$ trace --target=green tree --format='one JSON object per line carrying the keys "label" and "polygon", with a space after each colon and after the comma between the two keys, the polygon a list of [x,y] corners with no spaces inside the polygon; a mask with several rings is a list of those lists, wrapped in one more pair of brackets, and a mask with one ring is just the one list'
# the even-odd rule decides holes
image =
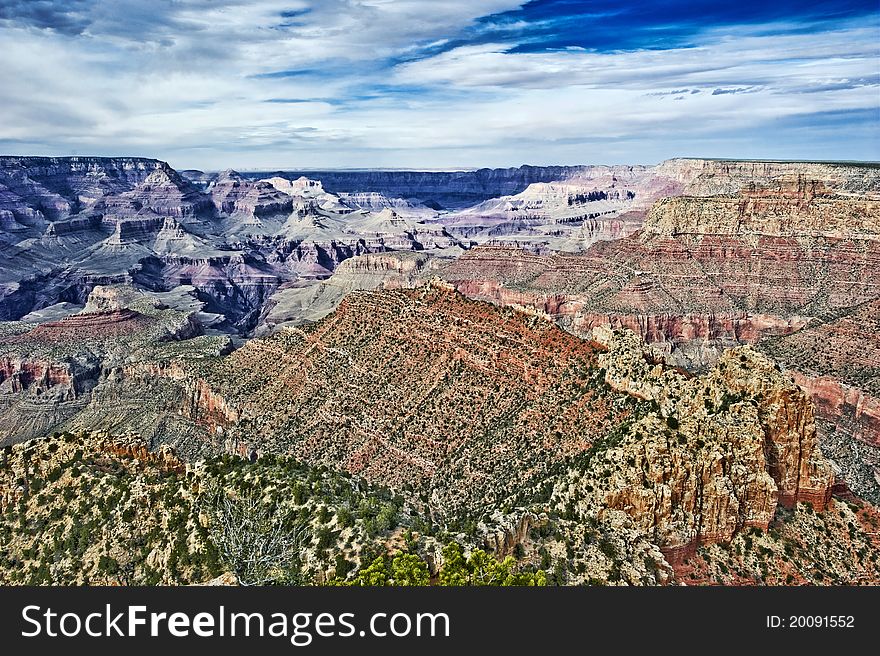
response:
{"label": "green tree", "polygon": [[347,582],[338,577],[330,582],[331,585],[370,586],[425,586],[430,584],[430,577],[427,565],[417,554],[399,553],[390,559],[383,555],[377,557],[367,566],[361,569],[352,581]]}
{"label": "green tree", "polygon": [[390,584],[390,572],[386,560],[384,556],[379,556],[372,561],[367,567],[361,569],[355,579],[348,583],[341,581],[335,583],[338,585],[365,586],[386,586]]}
{"label": "green tree", "polygon": [[465,560],[460,545],[452,543],[443,548],[443,565],[440,571],[439,579],[441,585],[456,586],[466,585],[485,586],[546,586],[547,582],[546,572],[540,570],[535,572],[518,571],[515,560],[511,555],[500,561],[480,548],[473,550],[469,558]]}
{"label": "green tree", "polygon": [[391,564],[391,572],[394,585],[401,586],[427,586],[430,582],[430,577],[427,564],[415,554],[401,553],[394,557]]}
{"label": "green tree", "polygon": [[454,542],[445,546],[442,551],[443,561],[443,565],[439,574],[439,581],[441,586],[464,586],[469,584],[469,573],[467,567],[467,563],[462,553],[461,546]]}

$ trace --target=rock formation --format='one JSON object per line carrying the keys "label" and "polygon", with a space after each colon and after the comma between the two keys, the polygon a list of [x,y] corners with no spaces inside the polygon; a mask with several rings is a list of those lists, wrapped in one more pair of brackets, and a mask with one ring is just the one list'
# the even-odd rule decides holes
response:
{"label": "rock formation", "polygon": [[880,189],[867,196],[836,194],[822,181],[801,175],[776,177],[771,184],[751,184],[741,189],[737,195],[708,197],[682,196],[661,200],[652,207],[645,226],[644,239],[654,235],[674,236],[683,235],[732,235],[755,238],[764,235],[790,238],[875,239],[880,235]]}
{"label": "rock formation", "polygon": [[[681,183],[684,195],[657,201],[648,212],[644,228],[629,238],[596,244],[581,254],[538,254],[520,249],[481,247],[469,252],[442,270],[441,275],[469,296],[508,305],[536,307],[576,334],[587,336],[603,324],[630,328],[665,353],[668,361],[698,372],[716,363],[725,348],[752,343],[784,361],[798,380],[810,390],[822,419],[828,421],[838,434],[858,435],[870,451],[877,443],[872,381],[877,376],[871,314],[880,286],[880,187],[876,167],[787,163],[734,163],[675,160],[657,167]],[[829,433],[820,422],[822,440]],[[871,451],[865,457],[877,463]],[[859,476],[867,484],[872,476]]]}
{"label": "rock formation", "polygon": [[[302,177],[320,180],[330,192],[344,194],[356,194],[364,192],[375,192],[389,198],[416,199],[425,204],[452,209],[466,207],[494,197],[519,193],[530,184],[538,182],[551,182],[575,175],[590,167],[550,166],[546,167],[522,166],[517,168],[499,169],[481,169],[470,171],[386,171],[376,170],[284,171],[284,177],[291,179]],[[263,173],[247,174],[253,177],[265,177]]]}
{"label": "rock formation", "polygon": [[248,181],[235,171],[227,170],[220,174],[207,188],[217,212],[233,216],[240,216],[257,223],[260,216],[275,215],[289,215],[293,208],[293,201],[289,195],[279,190],[268,181]]}
{"label": "rock formation", "polygon": [[213,310],[226,315],[230,332],[250,333],[265,314],[272,294],[281,284],[329,277],[340,262],[359,254],[395,250],[441,250],[460,245],[441,225],[424,223],[437,212],[420,204],[380,202],[362,208],[324,190],[320,181],[304,178],[289,180],[278,176],[256,181],[229,170],[216,176],[182,176],[162,161],[137,158],[0,158],[0,242],[4,247],[4,259],[0,264],[0,319],[14,320],[60,302],[82,303],[96,284],[130,283],[165,293],[182,284],[196,286]]}
{"label": "rock formation", "polygon": [[[663,584],[678,580],[702,567],[704,553],[760,531],[769,554],[783,551],[772,526],[786,512],[807,532],[792,535],[813,550],[826,549],[834,561],[815,570],[793,565],[787,570],[815,583],[821,575],[843,583],[877,579],[875,563],[860,555],[847,562],[832,544],[843,539],[860,551],[870,542],[869,516],[836,507],[830,496],[835,476],[819,448],[809,399],[771,360],[748,346],[725,352],[709,372],[696,376],[671,368],[633,333],[602,327],[588,342],[558,328],[549,317],[466,299],[437,278],[425,287],[352,292],[328,316],[305,328],[285,328],[224,355],[218,339],[206,335],[175,338],[171,326],[195,325],[201,313],[191,297],[146,294],[123,288],[95,290],[84,313],[54,323],[67,327],[113,312],[124,322],[148,318],[152,327],[69,346],[73,355],[87,348],[100,362],[100,376],[59,428],[87,433],[99,426],[106,431],[97,442],[64,436],[51,443],[60,455],[41,459],[36,454],[45,440],[32,440],[0,455],[0,476],[17,476],[32,453],[42,464],[24,479],[50,480],[62,487],[83,476],[125,475],[157,468],[180,475],[181,459],[189,463],[186,479],[149,478],[186,481],[183,500],[210,491],[210,479],[223,472],[277,492],[300,512],[304,488],[294,481],[332,480],[331,489],[358,496],[367,488],[373,501],[346,506],[348,515],[318,542],[348,560],[359,558],[347,543],[380,535],[387,551],[407,544],[437,565],[438,535],[549,570],[559,583]],[[205,580],[211,577],[169,566],[172,544],[151,542],[151,555],[130,559],[113,539],[90,548],[132,565],[134,579]],[[65,581],[84,570],[104,581],[113,574],[88,555],[85,569],[65,556],[50,573]],[[7,352],[22,344],[37,353],[33,325],[3,324]],[[349,262],[371,270],[419,268],[418,257],[389,258],[383,255]],[[27,565],[9,564],[5,570],[35,581],[38,559],[25,555],[16,536],[13,553]],[[319,583],[332,575],[321,546],[307,552],[307,568]],[[3,502],[36,518],[41,506],[25,487]],[[246,470],[228,458],[200,459],[225,453],[257,458]],[[389,513],[405,513],[406,536],[393,532]],[[368,504],[393,497],[395,510],[380,516]],[[142,503],[135,512],[150,530],[153,503]],[[194,554],[205,545],[197,535],[186,540]],[[119,510],[130,514],[134,498],[120,501]],[[58,358],[59,339],[43,353]],[[107,533],[135,538],[131,529]],[[843,512],[850,524],[828,518]],[[307,516],[323,516],[314,503]],[[828,530],[805,519],[808,512]],[[325,503],[339,509],[336,496]]]}
{"label": "rock formation", "polygon": [[118,369],[128,363],[143,360],[160,362],[186,354],[189,347],[191,357],[218,354],[229,348],[227,337],[204,337],[205,325],[211,324],[211,315],[201,311],[204,305],[195,302],[193,308],[181,311],[164,304],[156,298],[128,288],[98,286],[93,289],[83,310],[55,321],[0,323],[0,419],[0,443],[7,444],[48,432],[74,419],[88,407],[94,392],[116,376]]}
{"label": "rock formation", "polygon": [[610,350],[598,358],[609,386],[651,403],[657,409],[626,425],[619,436],[582,471],[571,472],[567,483],[557,484],[557,504],[573,498],[586,510],[618,509],[630,514],[635,524],[652,536],[671,564],[678,565],[695,553],[698,545],[729,541],[739,531],[752,526],[766,530],[776,511],[777,503],[790,508],[804,501],[820,512],[830,502],[834,473],[819,449],[809,398],[766,358],[748,347],[726,351],[713,369],[703,376],[687,376],[667,367],[632,332],[601,329],[594,337]]}
{"label": "rock formation", "polygon": [[[305,551],[310,581],[320,583],[399,548],[413,549],[437,573],[443,539],[545,570],[556,583],[663,584],[673,582],[877,582],[877,512],[864,500],[880,502],[879,302],[880,168],[845,164],[671,160],[655,166],[546,167],[450,172],[178,173],[161,161],[137,158],[2,158],[0,166],[0,502],[9,549],[0,556],[0,582],[98,581],[187,582],[212,579],[200,496],[219,480],[235,489],[255,481],[277,502],[310,517],[316,538]],[[68,504],[79,520],[104,532],[81,546],[52,501],[72,495],[114,499],[111,505]],[[21,521],[69,544],[51,564],[35,551]],[[319,486],[323,505],[303,498]]]}

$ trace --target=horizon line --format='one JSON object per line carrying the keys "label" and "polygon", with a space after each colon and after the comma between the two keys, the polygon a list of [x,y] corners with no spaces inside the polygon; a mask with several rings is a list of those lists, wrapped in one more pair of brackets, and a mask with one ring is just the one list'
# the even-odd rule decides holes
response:
{"label": "horizon line", "polygon": [[0,160],[20,158],[37,159],[134,159],[158,161],[166,164],[178,172],[189,171],[211,174],[231,170],[241,173],[302,172],[338,172],[399,171],[433,173],[473,172],[483,170],[521,169],[526,167],[537,168],[575,168],[633,166],[656,167],[665,162],[678,160],[701,161],[771,163],[789,164],[809,163],[847,166],[880,166],[880,160],[839,159],[767,158],[708,157],[696,156],[676,156],[667,158],[654,163],[629,163],[533,164],[525,163],[505,166],[411,167],[291,166],[256,166],[237,168],[227,166],[215,168],[197,168],[172,166],[167,160],[156,157],[137,155],[38,155],[0,154]]}

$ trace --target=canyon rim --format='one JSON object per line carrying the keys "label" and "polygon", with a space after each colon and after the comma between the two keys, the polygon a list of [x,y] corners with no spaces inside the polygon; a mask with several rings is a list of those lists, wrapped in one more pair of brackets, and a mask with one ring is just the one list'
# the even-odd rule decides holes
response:
{"label": "canyon rim", "polygon": [[172,2],[168,3],[0,3],[5,59],[0,90],[0,299],[0,585],[168,585],[847,586],[880,584],[880,116],[876,2],[757,4],[481,0],[474,2]]}

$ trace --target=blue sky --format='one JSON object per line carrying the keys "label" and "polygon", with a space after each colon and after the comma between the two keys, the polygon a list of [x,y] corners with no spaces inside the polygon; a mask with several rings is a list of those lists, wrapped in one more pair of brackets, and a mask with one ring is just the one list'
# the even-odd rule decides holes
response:
{"label": "blue sky", "polygon": [[880,1],[821,2],[786,0],[755,2],[560,0],[258,0],[249,3],[226,0],[0,0],[0,107],[0,152],[18,154],[129,154],[159,157],[179,168],[409,167],[438,168],[532,164],[649,163],[676,156],[880,160]]}

